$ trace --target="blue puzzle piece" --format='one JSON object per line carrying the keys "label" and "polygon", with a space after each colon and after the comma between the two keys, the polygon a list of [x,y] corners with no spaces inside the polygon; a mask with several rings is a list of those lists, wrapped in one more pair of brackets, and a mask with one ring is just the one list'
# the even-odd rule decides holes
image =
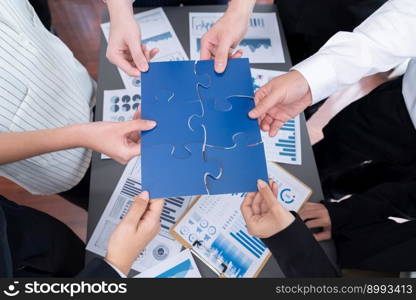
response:
{"label": "blue puzzle piece", "polygon": [[198,88],[203,87],[209,88],[210,84],[210,77],[204,73],[200,75],[196,73],[196,61],[171,61],[169,62],[159,62],[149,63],[149,71],[142,73],[142,98],[143,110],[145,109],[146,101],[154,99],[155,93],[162,90],[172,92],[177,99],[188,102],[200,99]]}
{"label": "blue puzzle piece", "polygon": [[232,59],[228,60],[226,71],[220,74],[215,72],[214,67],[214,60],[208,60],[198,61],[196,64],[196,73],[200,76],[204,75],[209,76],[210,80],[209,86],[199,86],[199,94],[202,99],[214,99],[215,103],[215,107],[219,110],[227,111],[231,109],[231,105],[227,100],[231,96],[235,96],[254,97],[252,80],[249,62],[246,58],[243,59]]}
{"label": "blue puzzle piece", "polygon": [[203,145],[195,143],[186,146],[192,154],[189,158],[183,159],[176,158],[171,155],[171,148],[167,145],[158,145],[151,147],[142,149],[142,184],[143,190],[149,191],[151,198],[161,198],[207,194],[206,181],[210,178],[215,180],[221,176],[222,169],[220,164],[214,161],[205,161],[203,151]]}
{"label": "blue puzzle piece", "polygon": [[252,192],[257,191],[257,180],[261,179],[267,182],[268,178],[267,168],[265,158],[263,143],[252,146],[247,146],[247,136],[244,134],[239,134],[234,137],[235,144],[233,148],[228,149],[213,147],[206,147],[206,158],[210,161],[216,161],[221,162],[222,168],[222,173],[220,178],[216,180],[207,179],[207,186],[210,194],[224,194],[229,193]]}
{"label": "blue puzzle piece", "polygon": [[187,102],[175,97],[173,92],[163,91],[155,92],[155,100],[151,100],[147,99],[146,105],[141,112],[146,111],[144,119],[153,120],[157,121],[157,125],[154,129],[142,133],[142,149],[161,144],[166,144],[171,146],[171,154],[178,158],[185,158],[191,155],[184,145],[191,143],[204,143],[205,139],[205,133],[202,128],[197,126],[190,128],[188,122],[190,116],[198,117],[202,115],[202,111],[201,102],[197,100]]}
{"label": "blue puzzle piece", "polygon": [[164,62],[150,63],[149,71],[142,74],[142,118],[156,121],[157,125],[153,130],[142,133],[142,147],[145,148],[161,144],[167,144],[171,145],[172,154],[178,158],[190,157],[190,154],[184,146],[190,143],[203,143],[205,138],[204,133],[201,127],[190,128],[188,124],[188,120],[190,116],[202,116],[202,108],[198,90],[199,86],[209,87],[209,75],[195,75],[195,61],[176,61],[174,62]]}
{"label": "blue puzzle piece", "polygon": [[190,116],[189,126],[194,130],[199,130],[203,125],[206,132],[206,145],[228,148],[234,145],[233,137],[237,134],[244,132],[247,137],[247,143],[250,145],[256,144],[262,141],[260,132],[257,120],[248,117],[248,112],[254,108],[254,102],[252,98],[244,97],[229,97],[227,100],[231,107],[229,110],[225,111],[218,110],[215,106],[215,100],[206,98],[203,100],[204,110],[203,117]]}

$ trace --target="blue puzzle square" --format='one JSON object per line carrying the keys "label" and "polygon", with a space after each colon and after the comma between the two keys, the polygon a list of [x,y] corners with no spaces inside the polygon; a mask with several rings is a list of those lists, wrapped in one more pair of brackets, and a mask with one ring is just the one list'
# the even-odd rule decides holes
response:
{"label": "blue puzzle square", "polygon": [[142,133],[142,179],[143,189],[148,190],[153,198],[255,191],[257,179],[267,180],[267,172],[263,145],[257,121],[249,118],[247,113],[254,107],[252,83],[248,59],[234,59],[230,61],[224,74],[216,74],[213,61],[188,61],[151,63],[148,72],[142,74],[142,119],[155,120],[158,124],[153,130]]}

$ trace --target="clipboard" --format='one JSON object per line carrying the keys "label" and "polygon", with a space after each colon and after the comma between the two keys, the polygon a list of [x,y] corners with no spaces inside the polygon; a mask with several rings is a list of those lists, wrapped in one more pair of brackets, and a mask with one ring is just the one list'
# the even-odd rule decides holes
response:
{"label": "clipboard", "polygon": [[[190,251],[203,262],[215,273],[221,278],[228,278],[225,274],[227,270],[227,265],[225,262],[223,263],[224,269],[219,271],[217,264],[213,264],[208,261],[195,247],[204,247],[204,241],[199,239],[192,243],[184,239],[180,233],[176,231],[179,225],[190,212],[195,206],[202,197],[198,196],[193,200],[191,204],[186,210],[176,223],[172,226],[170,230],[170,234],[180,243],[186,248],[191,250]],[[289,178],[304,188],[306,192],[306,196],[304,198],[300,207],[302,207],[307,200],[309,200],[312,193],[312,189],[306,185],[301,181],[297,178],[291,174],[285,169],[276,163],[272,162],[278,169],[284,172],[286,177]],[[252,276],[254,278],[258,277],[261,272],[271,256],[269,251],[255,272]],[[205,248],[206,251],[210,252],[212,250]],[[223,195],[224,197],[230,195]]]}
{"label": "clipboard", "polygon": [[[175,231],[177,225],[181,223],[181,222],[194,206],[202,198],[199,196],[194,199],[192,203],[178,220],[171,228],[169,232],[180,244],[191,251],[195,256],[203,262],[216,274],[221,278],[228,278],[224,273],[226,272],[218,270],[202,256],[199,252],[194,249],[195,243],[193,245],[184,239],[183,239],[181,235]],[[253,276],[255,279],[259,274],[262,270],[268,261],[272,254],[269,252]],[[203,245],[203,241],[198,241],[202,243]]]}

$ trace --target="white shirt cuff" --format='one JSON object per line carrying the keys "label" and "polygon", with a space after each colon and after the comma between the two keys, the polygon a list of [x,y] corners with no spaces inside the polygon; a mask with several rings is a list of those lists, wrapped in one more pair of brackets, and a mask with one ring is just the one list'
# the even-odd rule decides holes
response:
{"label": "white shirt cuff", "polygon": [[111,267],[119,274],[121,278],[127,278],[127,276],[116,267],[106,260],[104,261]]}
{"label": "white shirt cuff", "polygon": [[312,105],[326,98],[338,90],[336,73],[332,65],[329,57],[325,55],[315,54],[310,57],[299,63],[292,68],[293,70],[297,70],[304,76],[308,83],[311,90],[312,98]]}

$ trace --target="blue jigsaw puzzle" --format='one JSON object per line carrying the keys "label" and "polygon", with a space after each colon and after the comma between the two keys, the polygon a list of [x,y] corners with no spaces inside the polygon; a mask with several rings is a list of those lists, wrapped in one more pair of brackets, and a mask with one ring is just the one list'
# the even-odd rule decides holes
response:
{"label": "blue jigsaw puzzle", "polygon": [[156,121],[157,125],[153,130],[142,133],[142,179],[143,189],[148,190],[152,198],[255,191],[257,178],[267,180],[267,171],[263,146],[257,121],[249,118],[248,113],[254,106],[252,80],[247,59],[234,59],[229,61],[226,71],[222,74],[216,74],[213,61],[184,61],[151,63],[148,72],[142,74],[142,118]]}
{"label": "blue jigsaw puzzle", "polygon": [[244,133],[239,133],[233,137],[234,145],[230,148],[212,147],[206,146],[206,159],[210,161],[215,161],[221,163],[222,169],[221,177],[217,180],[212,180],[212,178],[207,178],[207,188],[210,194],[223,194],[230,193],[230,187],[232,187],[234,193],[253,191],[257,191],[257,180],[261,179],[268,182],[267,168],[266,164],[260,163],[256,164],[256,158],[264,157],[264,148],[262,142],[251,146],[249,143],[249,136]]}
{"label": "blue jigsaw puzzle", "polygon": [[149,148],[149,153],[142,153],[142,185],[143,189],[149,191],[152,198],[159,198],[174,197],[174,195],[187,196],[207,194],[207,182],[208,178],[215,179],[221,177],[222,169],[218,162],[205,160],[202,143],[186,145],[192,154],[189,158],[182,159],[173,157],[169,145],[156,145]]}

